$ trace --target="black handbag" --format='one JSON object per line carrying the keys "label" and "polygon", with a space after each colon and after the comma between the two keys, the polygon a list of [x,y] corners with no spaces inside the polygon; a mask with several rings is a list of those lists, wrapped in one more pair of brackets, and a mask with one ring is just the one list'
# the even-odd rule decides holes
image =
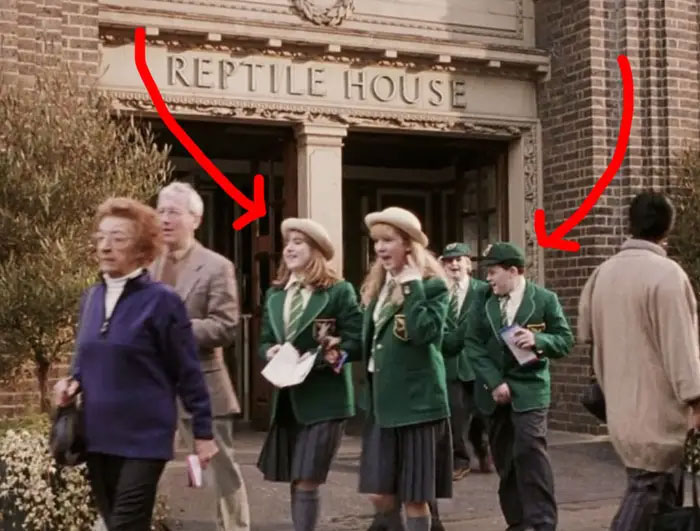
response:
{"label": "black handbag", "polygon": [[[72,402],[65,406],[61,406],[57,408],[52,418],[52,424],[49,439],[49,449],[57,464],[64,466],[74,466],[85,462],[87,453],[86,448],[84,418],[80,396],[76,396]],[[81,320],[86,308],[90,306],[94,288],[90,288],[86,297],[86,302],[81,313]],[[77,358],[75,353],[71,362],[71,373]],[[80,333],[76,340],[76,354]]]}
{"label": "black handbag", "polygon": [[607,421],[606,412],[606,401],[602,389],[598,383],[594,381],[584,389],[581,399],[581,403],[587,411],[594,415],[599,420],[604,423]]}
{"label": "black handbag", "polygon": [[[700,507],[698,501],[698,492],[696,475],[700,469],[700,434],[694,430],[690,430],[686,438],[683,462],[676,498],[676,509],[655,515],[650,531],[700,531]],[[685,477],[689,472],[691,476],[692,486],[692,505],[684,508],[684,497]]]}
{"label": "black handbag", "polygon": [[76,466],[86,461],[86,450],[83,413],[81,405],[76,401],[66,406],[60,407],[55,412],[51,429],[49,444],[51,453],[58,465],[67,466]]}

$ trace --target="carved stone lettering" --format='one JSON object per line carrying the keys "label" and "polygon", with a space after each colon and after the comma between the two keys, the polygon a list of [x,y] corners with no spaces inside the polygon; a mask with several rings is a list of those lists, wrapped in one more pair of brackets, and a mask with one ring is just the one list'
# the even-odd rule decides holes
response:
{"label": "carved stone lettering", "polygon": [[220,96],[246,97],[250,94],[257,94],[262,97],[276,95],[298,97],[309,97],[334,103],[341,101],[364,102],[371,104],[390,104],[394,107],[414,107],[422,109],[461,110],[467,108],[467,81],[458,75],[429,70],[419,71],[396,67],[356,67],[334,63],[300,63],[284,57],[277,59],[264,56],[241,59],[202,54],[185,53],[167,55],[167,87],[194,87],[201,90],[203,97],[205,92],[225,92]]}

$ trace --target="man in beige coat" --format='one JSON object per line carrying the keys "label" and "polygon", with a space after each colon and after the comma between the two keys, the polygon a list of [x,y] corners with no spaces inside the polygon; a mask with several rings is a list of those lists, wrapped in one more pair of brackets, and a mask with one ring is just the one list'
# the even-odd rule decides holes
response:
{"label": "man in beige coat", "polygon": [[624,243],[620,252],[599,266],[585,285],[580,301],[578,331],[580,342],[592,344],[595,375],[606,398],[607,423],[612,443],[627,469],[628,486],[620,507],[612,523],[611,531],[647,531],[654,514],[667,510],[674,505],[675,487],[673,476],[681,461],[685,436],[689,427],[700,428],[700,357],[696,301],[689,279],[678,264],[666,256],[665,242],[673,223],[673,207],[663,195],[646,191],[634,198],[628,213],[632,238]]}
{"label": "man in beige coat", "polygon": [[[247,495],[240,469],[234,459],[233,442],[233,415],[241,411],[223,358],[223,349],[234,341],[239,319],[239,304],[233,264],[228,259],[204,247],[195,240],[194,234],[201,221],[204,206],[201,197],[188,183],[173,182],[159,193],[158,207],[167,253],[156,260],[150,268],[154,279],[172,286],[184,301],[198,345],[202,367],[210,396],[213,417],[213,429],[219,452],[211,461],[217,494],[217,531],[249,531],[250,523]],[[179,432],[187,444],[192,437],[191,423],[183,408]]]}

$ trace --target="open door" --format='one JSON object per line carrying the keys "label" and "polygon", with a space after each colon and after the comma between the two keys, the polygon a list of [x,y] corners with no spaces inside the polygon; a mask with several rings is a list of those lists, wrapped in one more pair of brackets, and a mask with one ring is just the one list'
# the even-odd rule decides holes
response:
{"label": "open door", "polygon": [[250,413],[251,426],[257,430],[267,430],[270,419],[270,400],[272,393],[272,386],[260,375],[265,363],[259,355],[258,348],[265,293],[275,278],[283,246],[280,230],[281,221],[287,217],[297,216],[297,163],[296,144],[293,138],[285,139],[283,150],[282,175],[276,175],[272,170],[268,174],[265,191],[268,212],[266,217],[255,222],[252,243],[253,266],[251,273],[251,297],[252,305],[251,334]]}

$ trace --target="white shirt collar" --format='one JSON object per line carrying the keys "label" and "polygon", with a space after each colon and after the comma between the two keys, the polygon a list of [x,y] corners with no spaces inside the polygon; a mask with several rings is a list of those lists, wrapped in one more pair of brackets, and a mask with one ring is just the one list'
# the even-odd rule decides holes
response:
{"label": "white shirt collar", "polygon": [[384,286],[387,286],[391,281],[396,282],[396,277],[393,276],[391,272],[387,271],[386,271],[385,275]]}
{"label": "white shirt collar", "polygon": [[285,291],[289,290],[293,285],[299,283],[303,289],[304,285],[300,278],[295,273],[291,273],[288,281],[286,285],[285,286]]}
{"label": "white shirt collar", "polygon": [[468,288],[470,277],[467,275],[462,279],[454,283],[453,285],[457,285],[459,291],[462,292],[466,290]]}
{"label": "white shirt collar", "polygon": [[118,286],[123,285],[129,280],[137,277],[142,274],[144,268],[140,267],[139,268],[124,276],[116,278],[112,278],[106,274],[103,274],[103,278],[108,286]]}

